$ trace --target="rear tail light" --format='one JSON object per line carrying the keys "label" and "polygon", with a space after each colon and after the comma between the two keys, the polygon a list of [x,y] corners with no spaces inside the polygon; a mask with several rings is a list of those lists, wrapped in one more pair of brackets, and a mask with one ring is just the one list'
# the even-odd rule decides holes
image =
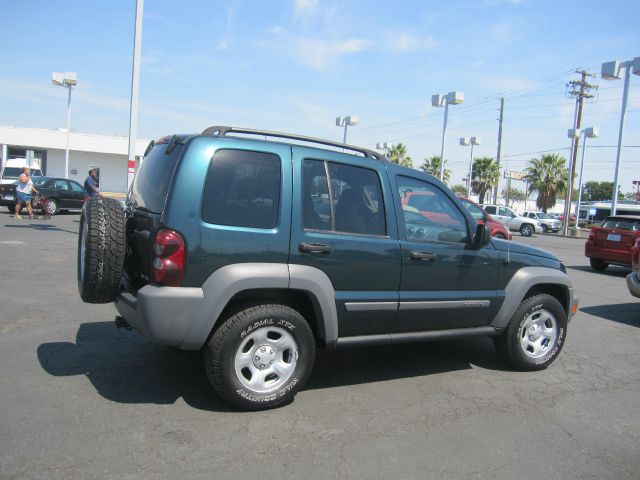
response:
{"label": "rear tail light", "polygon": [[156,234],[153,247],[152,276],[152,281],[158,284],[168,286],[180,286],[184,276],[186,264],[186,252],[184,240],[180,234],[172,230],[165,229],[161,229]]}
{"label": "rear tail light", "polygon": [[595,234],[594,230],[590,230],[589,237],[588,236],[588,241],[592,241],[591,242],[595,240]]}
{"label": "rear tail light", "polygon": [[638,264],[640,264],[640,238],[636,238],[635,244],[632,248],[632,264],[638,268]]}

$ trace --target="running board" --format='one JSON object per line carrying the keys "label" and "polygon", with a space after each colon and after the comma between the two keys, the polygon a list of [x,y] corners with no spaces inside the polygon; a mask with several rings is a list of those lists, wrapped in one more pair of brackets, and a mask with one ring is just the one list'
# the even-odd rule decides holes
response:
{"label": "running board", "polygon": [[416,332],[398,333],[344,337],[337,339],[336,346],[338,348],[358,346],[367,346],[408,343],[447,339],[463,337],[486,336],[495,336],[502,332],[494,327],[486,326],[480,327]]}

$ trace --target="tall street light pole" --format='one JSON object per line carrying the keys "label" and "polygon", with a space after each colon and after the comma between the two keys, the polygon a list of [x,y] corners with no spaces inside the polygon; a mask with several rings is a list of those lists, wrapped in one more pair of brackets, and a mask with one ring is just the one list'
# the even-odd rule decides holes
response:
{"label": "tall street light pole", "polygon": [[376,149],[378,150],[382,150],[384,151],[384,155],[386,158],[389,146],[388,142],[383,142],[381,143],[377,143],[376,145]]}
{"label": "tall street light pole", "polygon": [[356,126],[358,123],[358,117],[351,115],[352,116],[340,117],[336,117],[336,126],[344,127],[343,142],[346,145],[347,137],[347,130],[348,126]]}
{"label": "tall street light pole", "polygon": [[77,72],[52,72],[52,85],[62,86],[68,89],[67,110],[66,146],[65,153],[65,161],[64,178],[69,179],[69,155],[71,120],[71,89],[77,85]]}
{"label": "tall street light pole", "polygon": [[614,181],[611,208],[611,215],[615,215],[617,210],[618,190],[618,180],[621,155],[626,110],[628,99],[628,93],[631,70],[636,75],[640,75],[640,57],[636,57],[632,60],[623,62],[613,61],[603,63],[601,69],[601,75],[603,79],[608,80],[620,79],[620,71],[624,68],[624,84],[622,104],[619,130]]}
{"label": "tall street light pole", "polygon": [[480,137],[474,136],[469,138],[465,137],[460,137],[460,145],[465,146],[471,146],[470,158],[469,163],[468,173],[467,190],[467,198],[470,198],[471,190],[472,173],[473,155],[473,149],[475,145],[480,145]]}
{"label": "tall street light pole", "polygon": [[132,76],[130,106],[129,140],[128,147],[127,193],[129,191],[135,175],[136,165],[136,150],[137,128],[138,108],[139,86],[141,52],[142,24],[144,0],[136,0],[136,15],[134,31],[134,50],[132,70]]}
{"label": "tall street light pole", "polygon": [[[579,216],[581,204],[582,190],[582,183],[584,162],[584,158],[586,146],[586,138],[596,138],[599,136],[599,132],[598,128],[594,127],[588,127],[581,131],[584,136],[584,138],[581,159],[579,178],[579,189],[578,200],[575,213],[576,219],[576,229],[579,229]],[[573,136],[571,134],[571,130],[569,130],[569,136]]]}
{"label": "tall street light pole", "polygon": [[448,117],[448,108],[449,104],[457,105],[464,103],[464,92],[453,91],[446,94],[438,94],[432,95],[432,99],[431,102],[433,107],[445,107],[444,115],[441,150],[441,155],[440,180],[444,181],[445,146],[446,142],[446,137]]}

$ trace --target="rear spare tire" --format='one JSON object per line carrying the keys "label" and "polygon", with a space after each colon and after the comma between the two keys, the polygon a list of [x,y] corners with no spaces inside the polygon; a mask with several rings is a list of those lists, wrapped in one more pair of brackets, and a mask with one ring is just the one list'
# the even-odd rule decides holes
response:
{"label": "rear spare tire", "polygon": [[77,271],[79,293],[83,301],[87,303],[108,303],[114,300],[118,292],[123,269],[125,254],[125,221],[123,208],[116,199],[93,197],[86,202],[82,210],[79,229]]}

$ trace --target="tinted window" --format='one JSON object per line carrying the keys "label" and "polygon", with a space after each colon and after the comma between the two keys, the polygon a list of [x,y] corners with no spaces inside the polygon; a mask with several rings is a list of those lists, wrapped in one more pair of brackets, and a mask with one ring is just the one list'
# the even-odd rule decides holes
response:
{"label": "tinted window", "polygon": [[494,206],[485,206],[484,209],[487,213],[494,215],[497,214],[497,208]]}
{"label": "tinted window", "polygon": [[461,200],[462,205],[466,208],[473,217],[475,220],[479,220],[484,221],[485,217],[485,212],[478,206],[470,202],[463,200]]}
{"label": "tinted window", "polygon": [[259,228],[274,228],[277,224],[278,218],[281,175],[281,164],[280,157],[274,154],[239,150],[220,150],[214,155],[206,180],[202,212],[203,220],[209,223],[223,225]]}
{"label": "tinted window", "polygon": [[69,188],[66,181],[64,180],[56,180],[54,185],[53,188],[60,190],[68,190]]}
{"label": "tinted window", "polygon": [[39,177],[35,178],[32,178],[32,181],[35,186],[40,186],[50,181],[50,179],[46,177]]}
{"label": "tinted window", "polygon": [[601,226],[605,228],[613,228],[623,230],[627,230],[640,231],[640,220],[633,219],[615,218],[608,218],[603,222]]}
{"label": "tinted window", "polygon": [[303,163],[303,201],[303,225],[305,229],[321,230],[368,235],[386,236],[386,221],[380,180],[375,170],[317,160],[306,159]]}
{"label": "tinted window", "polygon": [[454,203],[445,193],[435,186],[429,183],[408,177],[398,177],[398,187],[400,199],[403,208],[406,240],[428,242],[432,241],[453,242],[467,242],[467,224],[464,216],[456,207]]}
{"label": "tinted window", "polygon": [[173,144],[169,155],[165,154],[168,144],[156,144],[151,151],[143,160],[136,174],[130,191],[129,202],[137,206],[152,212],[159,213],[163,211],[172,177],[178,160],[183,150],[183,145],[177,144]]}
{"label": "tinted window", "polygon": [[82,186],[77,183],[73,181],[70,181],[68,182],[74,192],[83,192],[84,190]]}

